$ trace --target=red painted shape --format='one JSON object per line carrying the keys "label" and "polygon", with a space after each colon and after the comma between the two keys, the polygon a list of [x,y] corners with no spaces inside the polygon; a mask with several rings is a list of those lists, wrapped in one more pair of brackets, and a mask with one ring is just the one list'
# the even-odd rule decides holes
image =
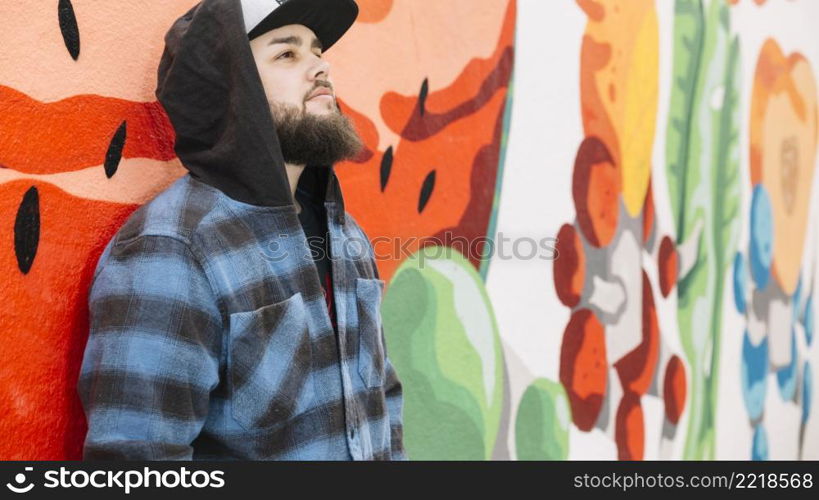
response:
{"label": "red painted shape", "polygon": [[615,428],[615,439],[618,449],[618,458],[621,460],[643,460],[645,440],[644,419],[643,411],[639,396],[632,393],[626,393],[623,397],[617,410]]}
{"label": "red painted shape", "polygon": [[0,85],[0,166],[31,174],[47,174],[74,171],[103,164],[112,138],[123,121],[127,121],[127,138],[121,155],[125,158],[147,158],[167,162],[175,157],[174,146],[175,134],[164,110],[158,102],[142,103],[93,95],[75,96],[52,103],[42,103],[14,89]]}
{"label": "red painted shape", "polygon": [[565,223],[558,232],[556,247],[557,255],[553,262],[553,270],[556,293],[563,304],[571,308],[575,307],[579,302],[582,294],[585,277],[586,260],[583,246],[575,227]]}
{"label": "red painted shape", "polygon": [[687,388],[685,367],[682,361],[678,356],[673,355],[666,366],[664,381],[663,397],[665,406],[665,413],[668,420],[674,424],[678,423],[684,410],[687,393]]}
{"label": "red painted shape", "polygon": [[643,271],[642,327],[642,341],[635,349],[624,356],[614,364],[624,389],[639,395],[644,395],[650,387],[656,368],[659,356],[660,334],[659,327],[651,285],[647,275]]}
{"label": "red painted shape", "polygon": [[643,243],[644,247],[648,243],[655,228],[656,220],[655,213],[655,209],[653,197],[653,183],[651,178],[649,182],[645,202],[644,200],[643,217]]}
{"label": "red painted shape", "polygon": [[604,328],[591,310],[581,309],[573,314],[564,333],[560,361],[560,380],[568,394],[574,423],[581,431],[590,431],[594,425],[601,410],[606,389],[607,377],[607,364]]}
{"label": "red painted shape", "polygon": [[614,161],[606,145],[596,137],[587,137],[581,144],[577,153],[573,175],[573,197],[575,202],[578,225],[589,243],[596,247],[605,247],[612,241],[617,229],[619,214],[619,202],[621,190],[621,172],[619,167]]}
{"label": "red painted shape", "polygon": [[678,276],[678,255],[675,244],[669,236],[665,236],[662,241],[660,246],[658,258],[658,272],[661,292],[664,298],[668,296],[677,282]]}
{"label": "red painted shape", "polygon": [[372,121],[364,115],[349,106],[342,100],[338,99],[339,107],[343,115],[351,121],[363,143],[362,151],[351,161],[354,163],[366,163],[372,159],[374,155],[372,148],[377,146],[379,136],[376,128]]}
{"label": "red painted shape", "polygon": [[[76,384],[89,326],[87,297],[96,263],[106,244],[137,206],[95,201],[77,198],[47,183],[24,181],[14,181],[0,186],[0,267],[3,271],[3,285],[0,289],[0,300],[3,304],[3,341],[0,345],[0,408],[0,434],[7,437],[0,440],[0,460],[52,460],[79,459],[85,434],[85,420],[76,391]],[[38,248],[30,271],[24,275],[18,269],[14,246],[14,228],[17,210],[25,192],[34,185],[39,193],[40,234]]]}

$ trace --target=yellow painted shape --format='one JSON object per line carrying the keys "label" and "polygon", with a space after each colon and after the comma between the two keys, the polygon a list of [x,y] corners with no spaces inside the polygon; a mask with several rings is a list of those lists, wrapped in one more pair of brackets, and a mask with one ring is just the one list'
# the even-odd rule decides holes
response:
{"label": "yellow painted shape", "polygon": [[811,69],[804,59],[798,58],[789,73],[781,76],[791,80],[791,85],[784,85],[770,97],[766,107],[763,126],[762,169],[762,182],[770,195],[774,219],[774,232],[773,273],[782,290],[789,295],[795,292],[801,268],[816,158],[817,138],[817,88]]}
{"label": "yellow painted shape", "polygon": [[585,34],[598,45],[608,47],[608,60],[594,75],[594,95],[584,95],[583,99],[590,104],[597,103],[602,109],[594,110],[595,114],[606,114],[614,130],[614,136],[607,134],[605,127],[606,120],[585,121],[588,135],[597,135],[603,140],[617,163],[621,166],[623,197],[628,213],[636,217],[642,210],[649,183],[659,95],[659,32],[654,0],[599,0],[601,1],[580,3],[591,15]]}

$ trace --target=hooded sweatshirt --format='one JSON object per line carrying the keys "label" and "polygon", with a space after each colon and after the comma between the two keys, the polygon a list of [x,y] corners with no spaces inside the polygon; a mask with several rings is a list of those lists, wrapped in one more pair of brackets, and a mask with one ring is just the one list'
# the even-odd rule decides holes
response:
{"label": "hooded sweatshirt", "polygon": [[385,282],[379,278],[369,238],[345,210],[340,185],[332,166],[307,168],[298,187],[326,210],[336,324],[335,330],[317,270],[296,210],[271,114],[244,28],[240,0],[204,0],[176,21],[166,36],[166,48],[159,65],[157,95],[176,130],[176,154],[190,172],[136,211],[102,251],[89,295],[90,331],[77,388],[89,423],[83,454],[86,459],[170,460],[213,459],[364,460],[405,458],[402,442],[402,387],[387,353],[379,311]]}

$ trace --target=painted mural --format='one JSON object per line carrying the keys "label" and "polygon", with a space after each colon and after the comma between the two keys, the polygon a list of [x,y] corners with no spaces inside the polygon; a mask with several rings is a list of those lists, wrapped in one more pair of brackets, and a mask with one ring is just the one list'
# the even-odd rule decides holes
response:
{"label": "painted mural", "polygon": [[[645,445],[641,399],[650,391],[660,366],[661,339],[652,284],[643,269],[657,259],[649,255],[657,249],[651,188],[651,156],[658,101],[658,24],[653,0],[625,2],[577,2],[589,19],[581,45],[580,91],[584,138],[578,148],[573,172],[572,191],[576,213],[575,224],[564,224],[557,236],[558,254],[554,262],[555,289],[559,298],[572,312],[564,332],[560,356],[560,380],[569,394],[573,424],[586,433],[596,426],[616,441],[619,459],[642,459]],[[677,250],[663,253],[663,262],[665,294],[677,275],[670,264]],[[622,30],[623,25],[634,26],[632,30]],[[678,376],[685,379],[682,366]]]}
{"label": "painted mural", "polygon": [[[765,414],[765,396],[769,385],[775,386],[782,400],[795,403],[800,409],[799,434],[799,457],[805,452],[805,431],[811,412],[813,377],[807,354],[813,339],[814,296],[816,268],[804,260],[805,237],[817,149],[817,89],[814,71],[803,55],[797,52],[786,55],[775,40],[767,39],[760,50],[755,70],[750,119],[750,170],[751,198],[749,240],[746,247],[736,254],[733,263],[733,287],[736,310],[747,317],[743,337],[741,377],[744,401],[749,420],[754,427],[752,457],[765,460],[769,456]],[[766,377],[775,373],[775,384],[769,384]]]}
{"label": "painted mural", "polygon": [[[819,360],[814,337],[819,256],[818,96],[819,37],[792,21],[819,15],[819,4],[802,0],[441,0],[357,0],[362,12],[354,28],[328,53],[343,112],[352,118],[366,145],[358,158],[337,167],[348,208],[373,241],[386,291],[381,309],[388,351],[404,385],[405,443],[410,459],[518,460],[612,459],[819,458],[819,420],[810,407],[816,387],[812,372]],[[74,389],[88,329],[86,294],[102,248],[134,210],[186,173],[173,154],[173,130],[153,92],[166,28],[196,2],[50,0],[0,3],[0,259],[3,341],[0,347],[0,457],[4,459],[79,459],[86,425]],[[530,239],[545,255],[522,253]],[[512,256],[504,255],[503,236],[511,236]]]}
{"label": "painted mural", "polygon": [[677,247],[690,246],[691,252],[681,251],[679,266],[683,270],[678,287],[678,320],[681,340],[691,371],[691,405],[685,453],[688,459],[713,459],[716,405],[722,331],[722,311],[727,269],[737,246],[740,202],[739,175],[739,39],[731,35],[730,12],[725,3],[678,0],[675,8],[674,33],[673,87],[667,127],[666,166]]}

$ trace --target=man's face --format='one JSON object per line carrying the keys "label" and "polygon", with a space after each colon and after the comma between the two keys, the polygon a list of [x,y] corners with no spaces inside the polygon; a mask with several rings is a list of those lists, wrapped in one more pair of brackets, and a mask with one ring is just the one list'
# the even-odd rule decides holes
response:
{"label": "man's face", "polygon": [[322,57],[321,44],[312,31],[303,25],[288,25],[268,32],[249,42],[265,91],[284,160],[289,165],[329,166],[339,161],[354,157],[361,149],[362,143],[352,124],[339,110],[329,77],[329,64]]}
{"label": "man's face", "polygon": [[278,104],[294,106],[305,113],[320,115],[339,113],[329,74],[330,64],[322,58],[322,46],[312,30],[302,25],[288,25],[268,32],[250,41],[251,48],[268,100],[272,104]]}

